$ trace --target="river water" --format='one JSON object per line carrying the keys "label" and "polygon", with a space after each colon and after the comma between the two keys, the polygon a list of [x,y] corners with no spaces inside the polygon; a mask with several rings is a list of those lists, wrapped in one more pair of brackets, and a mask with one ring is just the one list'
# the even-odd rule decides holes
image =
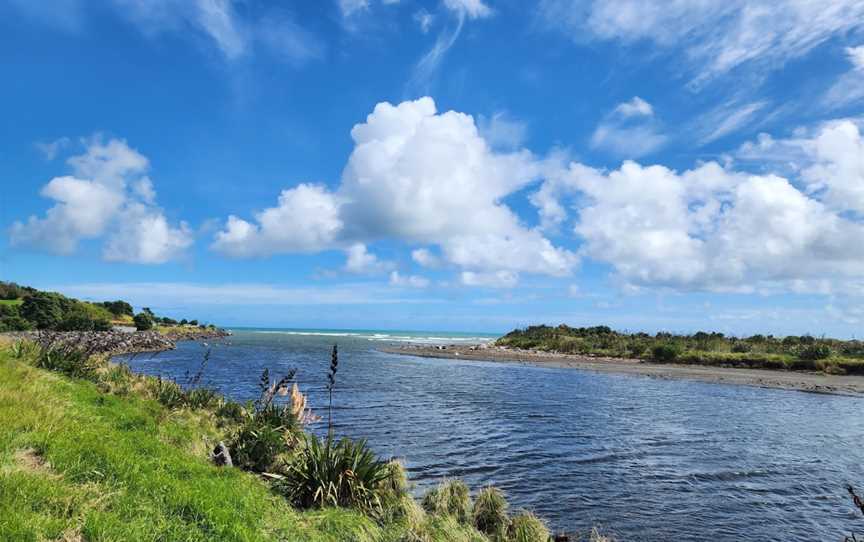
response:
{"label": "river water", "polygon": [[[297,367],[299,384],[326,423],[326,381],[330,347],[337,341],[341,353],[333,410],[336,434],[367,439],[379,455],[402,457],[419,492],[447,477],[463,478],[474,490],[491,483],[502,489],[514,507],[533,510],[557,530],[583,531],[597,525],[622,540],[726,541],[753,540],[840,541],[852,531],[864,535],[864,517],[852,505],[845,488],[851,482],[864,494],[864,403],[860,399],[778,390],[518,365],[409,357],[378,352],[376,347],[398,341],[433,342],[479,341],[489,337],[473,334],[248,330],[236,330],[228,342],[214,344],[204,381],[232,398],[243,401],[257,397],[256,382],[265,367],[275,376]],[[206,347],[186,341],[172,352],[123,358],[137,371],[179,379],[198,368]]]}

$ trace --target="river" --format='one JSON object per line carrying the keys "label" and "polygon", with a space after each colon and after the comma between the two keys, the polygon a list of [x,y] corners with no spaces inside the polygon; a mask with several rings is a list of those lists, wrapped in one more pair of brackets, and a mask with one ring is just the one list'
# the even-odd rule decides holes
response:
{"label": "river", "polygon": [[[852,531],[864,534],[864,520],[852,505],[845,488],[850,482],[864,492],[864,424],[861,399],[788,391],[507,364],[420,358],[381,353],[376,347],[394,342],[473,342],[490,338],[479,334],[250,330],[236,330],[226,343],[214,343],[203,381],[236,400],[255,399],[258,378],[265,367],[275,377],[295,367],[302,391],[307,392],[314,410],[326,420],[326,380],[331,344],[338,343],[341,352],[333,410],[336,434],[367,439],[379,455],[403,457],[418,493],[447,477],[459,477],[475,489],[491,483],[502,489],[514,507],[535,511],[556,530],[583,531],[597,525],[623,540],[729,541],[752,540],[840,541]],[[187,341],[171,352],[123,358],[137,371],[181,380],[199,367],[206,347]]]}

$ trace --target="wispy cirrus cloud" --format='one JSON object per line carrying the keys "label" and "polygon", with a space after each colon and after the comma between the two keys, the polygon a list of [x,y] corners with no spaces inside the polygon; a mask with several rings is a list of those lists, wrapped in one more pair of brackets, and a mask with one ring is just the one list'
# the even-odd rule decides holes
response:
{"label": "wispy cirrus cloud", "polygon": [[756,101],[745,103],[741,103],[736,100],[732,100],[704,113],[686,128],[685,132],[700,134],[699,143],[703,145],[710,143],[744,129],[758,125],[758,116],[770,103],[765,100]]}
{"label": "wispy cirrus cloud", "polygon": [[723,2],[712,0],[673,1],[655,0],[542,0],[539,7],[540,17],[547,25],[573,36],[576,41],[592,40],[613,41],[635,47],[649,43],[661,50],[682,60],[693,75],[691,83],[697,88],[731,71],[744,67],[762,73],[776,69],[787,61],[801,57],[828,40],[864,28],[864,4],[858,0],[836,0],[829,2],[814,2],[810,0],[731,0]]}
{"label": "wispy cirrus cloud", "polygon": [[493,12],[491,8],[481,0],[444,0],[443,5],[456,19],[456,25],[443,29],[438,35],[431,49],[425,54],[421,58],[414,67],[408,87],[414,94],[423,94],[428,93],[429,87],[443,60],[459,38],[466,20],[480,19],[491,16]]}
{"label": "wispy cirrus cloud", "polygon": [[[271,8],[251,16],[246,9],[236,9],[244,3],[240,0],[103,0],[113,13],[132,24],[151,40],[169,34],[191,39],[216,49],[219,55],[228,62],[237,62],[252,55],[258,50],[294,65],[322,56],[326,45],[315,34],[299,25],[285,9]],[[32,2],[24,0],[12,0],[11,7],[17,12],[41,23],[83,32],[94,4],[76,0],[58,0],[50,2]]]}
{"label": "wispy cirrus cloud", "polygon": [[840,76],[821,98],[821,105],[828,110],[836,110],[859,103],[864,102],[864,45],[846,48],[845,51],[851,67],[848,71]]}

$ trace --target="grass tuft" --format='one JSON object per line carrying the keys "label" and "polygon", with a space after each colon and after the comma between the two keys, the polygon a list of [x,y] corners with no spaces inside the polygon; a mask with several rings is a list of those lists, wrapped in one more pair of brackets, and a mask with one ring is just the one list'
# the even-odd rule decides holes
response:
{"label": "grass tuft", "polygon": [[485,534],[495,541],[502,541],[506,539],[506,535],[509,524],[508,509],[508,504],[501,491],[495,487],[489,486],[479,492],[474,502],[473,513],[474,526],[481,532]]}
{"label": "grass tuft", "polygon": [[508,531],[508,540],[511,542],[547,542],[550,538],[550,532],[542,521],[533,514],[529,512],[522,512],[512,518]]}
{"label": "grass tuft", "polygon": [[459,480],[444,481],[437,487],[427,492],[423,500],[423,508],[431,514],[442,516],[447,515],[452,517],[462,524],[469,524],[472,519],[472,506],[469,489],[465,483]]}

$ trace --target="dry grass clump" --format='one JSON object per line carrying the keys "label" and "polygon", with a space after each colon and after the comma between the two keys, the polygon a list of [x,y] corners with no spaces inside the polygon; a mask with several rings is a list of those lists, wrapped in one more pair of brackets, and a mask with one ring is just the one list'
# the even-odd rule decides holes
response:
{"label": "dry grass clump", "polygon": [[550,538],[550,532],[543,522],[533,514],[529,512],[521,512],[511,519],[508,531],[507,540],[513,542],[547,542]]}

